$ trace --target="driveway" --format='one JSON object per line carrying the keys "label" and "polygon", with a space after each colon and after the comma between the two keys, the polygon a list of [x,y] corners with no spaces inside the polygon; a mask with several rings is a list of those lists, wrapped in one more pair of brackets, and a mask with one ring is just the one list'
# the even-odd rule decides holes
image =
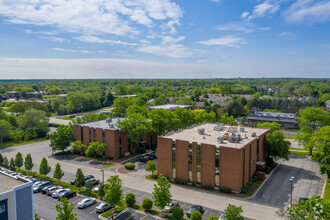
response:
{"label": "driveway", "polygon": [[278,208],[283,208],[287,205],[290,200],[290,184],[289,180],[292,176],[296,178],[293,184],[293,203],[297,203],[300,196],[301,197],[310,197],[315,194],[321,195],[323,186],[325,180],[325,176],[320,174],[318,163],[304,156],[296,155],[290,155],[290,161],[279,161],[280,165],[279,166],[270,177],[264,186],[260,190],[257,194],[253,199],[249,199],[249,201],[261,204]]}

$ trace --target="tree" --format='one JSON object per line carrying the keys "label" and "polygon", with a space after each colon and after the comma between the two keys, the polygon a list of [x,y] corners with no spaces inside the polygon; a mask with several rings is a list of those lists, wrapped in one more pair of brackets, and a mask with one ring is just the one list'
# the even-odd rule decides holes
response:
{"label": "tree", "polygon": [[106,203],[107,203],[113,206],[117,205],[119,203],[123,196],[122,181],[119,177],[118,175],[113,175],[115,176],[111,176],[108,180],[107,178],[108,185],[108,189],[106,192],[105,199]]}
{"label": "tree", "polygon": [[9,168],[14,171],[15,169],[15,163],[13,158],[10,159]]}
{"label": "tree", "polygon": [[54,174],[53,172],[53,177],[59,180],[59,184],[60,182],[60,181],[64,175],[64,173],[62,169],[61,168],[60,164],[58,162],[55,167]]}
{"label": "tree", "polygon": [[136,201],[134,193],[127,193],[125,197],[125,201],[128,206],[132,206],[134,205]]}
{"label": "tree", "polygon": [[237,117],[240,116],[245,115],[246,110],[245,110],[243,106],[239,101],[233,100],[232,101],[228,103],[226,109],[227,107],[227,113],[228,111],[229,115],[234,115],[232,116]]}
{"label": "tree", "polygon": [[49,122],[49,118],[46,117],[46,113],[44,111],[35,109],[31,109],[26,111],[23,115],[19,116],[18,121],[19,127],[25,131],[30,132],[28,133],[36,132],[37,136],[40,137],[45,137],[49,130],[48,126]]}
{"label": "tree", "polygon": [[207,219],[210,220],[217,220],[219,219],[215,216],[211,216]]}
{"label": "tree", "polygon": [[77,218],[75,216],[78,214],[76,213],[72,213],[74,206],[71,202],[66,199],[68,198],[61,198],[61,202],[60,204],[56,204],[56,210],[58,214],[56,218],[56,220],[77,220]]}
{"label": "tree", "polygon": [[81,186],[82,187],[84,183],[85,179],[83,172],[81,168],[78,168],[76,172],[75,180],[75,184],[78,188],[79,186],[79,191]]}
{"label": "tree", "polygon": [[0,120],[0,146],[2,145],[3,139],[9,137],[10,135],[10,123],[4,120]]}
{"label": "tree", "polygon": [[179,220],[183,219],[184,213],[183,209],[181,207],[177,206],[173,208],[172,213],[173,217],[177,220]]}
{"label": "tree", "polygon": [[2,154],[0,152],[0,165],[2,165],[4,161],[4,158]]}
{"label": "tree", "polygon": [[103,183],[101,183],[99,187],[98,194],[101,198],[102,201],[103,196],[104,198],[105,192],[105,187]]}
{"label": "tree", "polygon": [[193,220],[202,220],[202,214],[197,210],[196,210],[192,212],[190,216],[190,219]]}
{"label": "tree", "polygon": [[75,141],[73,145],[71,147],[71,152],[75,154],[85,154],[86,151],[88,147],[85,145],[80,141]]}
{"label": "tree", "polygon": [[144,198],[142,202],[142,208],[146,210],[146,211],[150,211],[148,210],[152,209],[153,205],[153,201],[149,198]]}
{"label": "tree", "polygon": [[47,159],[43,157],[41,161],[39,169],[39,173],[45,175],[45,176],[51,171],[51,167],[48,165],[48,163]]}
{"label": "tree", "polygon": [[241,206],[238,207],[234,205],[229,204],[225,210],[224,209],[224,214],[228,220],[242,220],[245,218],[241,216],[241,214],[243,211]]}
{"label": "tree", "polygon": [[56,129],[53,134],[50,135],[50,141],[51,139],[50,146],[54,152],[58,150],[63,151],[67,149],[73,141],[73,127],[71,123],[67,126],[62,125]]}
{"label": "tree", "polygon": [[296,117],[299,121],[300,132],[296,134],[296,139],[300,145],[302,145],[309,150],[309,154],[312,155],[313,146],[307,144],[315,130],[319,130],[321,127],[328,126],[330,125],[330,112],[327,112],[320,108],[308,107],[305,109],[301,109],[299,112],[300,117]]}
{"label": "tree", "polygon": [[313,195],[311,198],[306,201],[302,201],[297,204],[297,205],[290,208],[289,206],[286,210],[280,210],[276,212],[279,216],[285,219],[291,220],[306,219],[329,219],[330,217],[330,201],[325,200],[323,199],[318,195]]}
{"label": "tree", "polygon": [[3,165],[6,167],[10,166],[9,165],[9,163],[7,157],[5,156],[3,161]]}
{"label": "tree", "polygon": [[24,166],[26,170],[31,172],[32,169],[34,165],[32,159],[31,154],[27,154],[25,158],[24,165]]}
{"label": "tree", "polygon": [[162,175],[159,175],[159,177],[157,181],[157,184],[154,184],[153,199],[155,206],[156,206],[162,210],[163,210],[166,205],[171,202],[171,200],[172,196],[170,192],[171,183],[169,182],[167,178]]}
{"label": "tree", "polygon": [[288,154],[289,156],[289,148],[291,144],[289,141],[285,140],[283,133],[280,129],[279,125],[275,122],[271,123],[265,122],[267,123],[258,124],[257,128],[258,127],[263,128],[267,128],[271,129],[271,132],[266,135],[265,144],[265,148],[269,158],[273,160],[277,160],[281,158],[287,160],[289,159]]}
{"label": "tree", "polygon": [[85,152],[86,156],[90,157],[95,156],[103,156],[104,152],[105,144],[103,143],[100,144],[99,142],[91,142],[86,151]]}
{"label": "tree", "polygon": [[20,169],[23,165],[23,158],[21,153],[19,152],[18,152],[15,157],[15,161],[14,162],[16,167],[18,167],[19,171]]}
{"label": "tree", "polygon": [[91,193],[93,188],[93,184],[91,180],[87,180],[85,183],[86,188],[86,192],[88,193],[89,196]]}
{"label": "tree", "polygon": [[153,160],[149,160],[148,162],[147,160],[147,165],[145,169],[146,171],[150,171],[152,174],[153,177],[154,175],[154,173],[157,169],[157,165],[155,161]]}

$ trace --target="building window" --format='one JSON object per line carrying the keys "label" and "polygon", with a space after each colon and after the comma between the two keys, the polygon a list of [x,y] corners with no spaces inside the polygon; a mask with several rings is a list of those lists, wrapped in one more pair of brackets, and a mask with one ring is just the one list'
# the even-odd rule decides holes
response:
{"label": "building window", "polygon": [[174,143],[172,146],[172,177],[175,178],[176,178],[176,162],[175,158],[176,152],[176,146]]}
{"label": "building window", "polygon": [[190,182],[194,181],[192,179],[192,153],[193,155],[192,148],[192,144],[189,144],[188,155],[189,155],[188,168],[188,181]]}
{"label": "building window", "polygon": [[220,164],[220,148],[217,148],[216,146],[215,162],[215,186],[219,186],[220,180],[219,166]]}
{"label": "building window", "polygon": [[0,213],[4,213],[6,210],[6,205],[5,204],[1,204],[0,207]]}
{"label": "building window", "polygon": [[202,150],[201,152],[201,147],[199,144],[197,147],[197,181],[196,179],[197,184],[200,184],[201,182],[201,156]]}

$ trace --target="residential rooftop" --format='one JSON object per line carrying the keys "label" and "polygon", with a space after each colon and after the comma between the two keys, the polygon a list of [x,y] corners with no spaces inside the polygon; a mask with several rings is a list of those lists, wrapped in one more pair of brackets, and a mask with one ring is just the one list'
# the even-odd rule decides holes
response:
{"label": "residential rooftop", "polygon": [[80,125],[85,126],[96,128],[109,129],[119,129],[119,127],[117,125],[118,120],[122,120],[121,121],[125,119],[124,117],[120,117],[116,118],[111,118],[111,120],[107,119],[85,123],[80,124]]}
{"label": "residential rooftop", "polygon": [[[214,145],[217,147],[226,147],[240,149],[251,142],[269,131],[269,129],[259,128],[255,128],[239,126],[234,126],[212,123],[204,123],[204,124],[193,126],[181,131],[175,132],[171,132],[162,137],[169,138],[175,140],[180,140],[189,141],[189,143],[197,142],[197,144],[207,144]],[[242,138],[237,138],[240,136]]]}
{"label": "residential rooftop", "polygon": [[0,194],[11,190],[15,187],[20,185],[25,184],[25,182],[6,175],[2,173],[0,173]]}
{"label": "residential rooftop", "polygon": [[148,108],[151,109],[161,109],[170,110],[174,110],[178,108],[190,108],[193,106],[189,105],[182,105],[170,104],[166,104],[164,105],[152,106]]}

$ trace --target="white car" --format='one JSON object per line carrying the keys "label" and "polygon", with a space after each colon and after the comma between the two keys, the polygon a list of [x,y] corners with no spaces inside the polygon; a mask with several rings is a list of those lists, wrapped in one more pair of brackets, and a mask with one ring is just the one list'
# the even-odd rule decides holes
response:
{"label": "white car", "polygon": [[95,198],[86,198],[84,199],[79,202],[78,201],[77,207],[81,209],[86,208],[88,206],[95,204],[97,202]]}
{"label": "white car", "polygon": [[218,220],[226,220],[227,219],[226,216],[226,214],[225,216],[223,212],[218,218]]}
{"label": "white car", "polygon": [[52,193],[52,197],[54,198],[58,198],[60,194],[64,192],[70,190],[68,189],[60,189],[56,190],[56,191]]}

